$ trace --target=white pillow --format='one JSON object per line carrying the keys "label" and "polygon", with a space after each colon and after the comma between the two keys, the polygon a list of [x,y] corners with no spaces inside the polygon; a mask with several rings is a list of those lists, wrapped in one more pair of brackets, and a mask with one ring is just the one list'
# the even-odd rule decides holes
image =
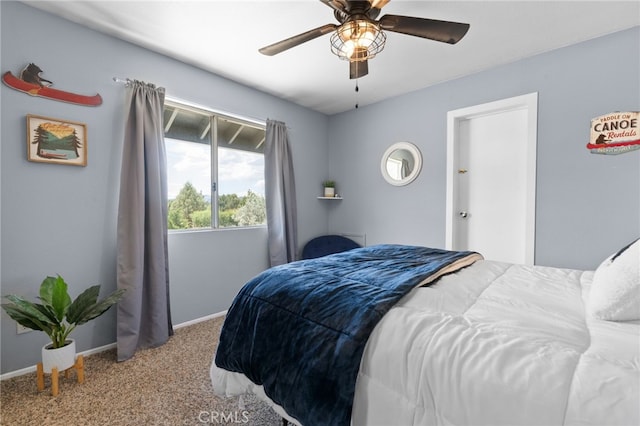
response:
{"label": "white pillow", "polygon": [[613,321],[621,321],[640,320],[640,238],[602,262],[595,272],[589,296],[587,311],[595,318]]}

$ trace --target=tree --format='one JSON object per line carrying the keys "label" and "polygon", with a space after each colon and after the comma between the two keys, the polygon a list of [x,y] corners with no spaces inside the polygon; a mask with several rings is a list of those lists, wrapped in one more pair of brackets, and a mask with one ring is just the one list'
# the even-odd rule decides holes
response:
{"label": "tree", "polygon": [[234,227],[239,225],[237,221],[236,221],[234,217],[236,212],[236,210],[227,210],[223,211],[219,211],[219,226],[223,228],[228,227]]}
{"label": "tree", "polygon": [[220,211],[235,210],[242,206],[244,203],[244,197],[240,197],[236,194],[224,194],[219,196],[218,201],[219,209]]}
{"label": "tree", "polygon": [[46,139],[46,131],[40,124],[35,130],[35,136],[33,141],[32,144],[37,144],[36,153],[39,157],[41,153],[42,145]]}
{"label": "tree", "polygon": [[82,144],[79,138],[75,129],[74,128],[71,142],[71,146],[74,151],[75,151],[76,157],[80,157],[79,156],[78,148],[80,148]]}
{"label": "tree", "polygon": [[218,197],[218,221],[220,227],[233,227],[238,226],[238,222],[234,219],[237,209],[244,205],[245,197],[240,197],[235,193],[233,194],[223,194]]}
{"label": "tree", "polygon": [[183,221],[183,216],[181,211],[174,207],[172,209],[172,205],[175,200],[170,200],[168,203],[168,229],[184,229],[187,227]]}
{"label": "tree", "polygon": [[209,205],[206,210],[195,211],[191,215],[192,220],[194,228],[205,228],[211,226],[211,206]]}
{"label": "tree", "polygon": [[244,199],[244,204],[238,209],[234,215],[234,219],[236,220],[239,226],[247,226],[263,224],[266,222],[266,203],[265,198],[249,190],[247,195]]}
{"label": "tree", "polygon": [[[193,212],[206,211],[210,206],[206,201],[201,193],[197,192],[195,188],[190,182],[186,182],[174,200],[171,200],[168,206],[169,226],[172,229],[183,229],[194,228]],[[172,228],[172,224],[177,227]]]}

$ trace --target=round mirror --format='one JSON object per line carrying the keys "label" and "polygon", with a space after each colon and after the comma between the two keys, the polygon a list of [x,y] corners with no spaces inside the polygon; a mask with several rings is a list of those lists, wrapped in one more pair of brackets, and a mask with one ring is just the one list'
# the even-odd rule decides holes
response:
{"label": "round mirror", "polygon": [[397,186],[401,186],[406,185],[416,179],[421,170],[422,160],[421,154],[416,146],[408,142],[397,142],[389,147],[382,156],[381,165],[381,172],[386,181],[392,185]]}

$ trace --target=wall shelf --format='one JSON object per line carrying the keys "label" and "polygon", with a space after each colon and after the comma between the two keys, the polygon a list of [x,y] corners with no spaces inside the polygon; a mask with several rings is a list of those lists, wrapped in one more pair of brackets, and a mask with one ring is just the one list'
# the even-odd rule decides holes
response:
{"label": "wall shelf", "polygon": [[317,197],[317,199],[324,200],[342,200],[342,197],[325,197],[319,196],[321,197]]}

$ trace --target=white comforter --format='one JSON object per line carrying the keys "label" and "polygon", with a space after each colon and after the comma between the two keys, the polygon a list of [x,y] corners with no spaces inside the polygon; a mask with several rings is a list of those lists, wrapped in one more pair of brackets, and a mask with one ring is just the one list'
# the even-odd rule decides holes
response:
{"label": "white comforter", "polygon": [[[480,261],[458,273],[444,277],[434,286],[414,290],[389,311],[371,335],[361,363],[352,415],[353,425],[640,425],[640,322],[606,322],[586,317],[584,308],[593,272],[541,267],[529,267],[489,261]],[[268,400],[259,386],[255,386],[242,375],[221,370],[212,363],[211,376],[215,392],[222,395],[235,395],[250,391]]]}

